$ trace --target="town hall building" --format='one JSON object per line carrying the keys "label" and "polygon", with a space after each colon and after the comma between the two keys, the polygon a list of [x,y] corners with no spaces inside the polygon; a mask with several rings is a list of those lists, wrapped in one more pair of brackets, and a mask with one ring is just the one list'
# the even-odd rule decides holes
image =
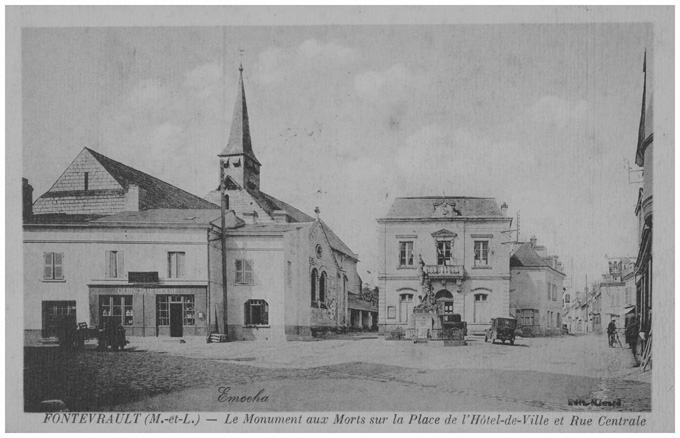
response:
{"label": "town hall building", "polygon": [[448,197],[405,197],[396,199],[385,217],[378,219],[382,260],[379,276],[379,329],[382,334],[398,328],[407,329],[411,323],[413,308],[420,303],[421,287],[415,268],[422,258],[424,270],[429,276],[438,305],[445,314],[459,314],[467,324],[469,334],[482,333],[490,324],[491,317],[509,317],[509,294],[510,276],[508,260],[510,248],[505,244],[512,219],[506,216],[507,206],[499,207],[494,198]]}

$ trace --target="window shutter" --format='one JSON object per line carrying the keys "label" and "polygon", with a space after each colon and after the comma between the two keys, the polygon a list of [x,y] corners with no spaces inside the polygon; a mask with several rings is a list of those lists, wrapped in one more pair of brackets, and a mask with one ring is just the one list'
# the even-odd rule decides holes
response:
{"label": "window shutter", "polygon": [[246,301],[244,304],[244,324],[246,325],[250,324],[249,307],[250,301]]}
{"label": "window shutter", "polygon": [[54,253],[54,278],[57,279],[63,279],[63,254],[61,253]]}
{"label": "window shutter", "polygon": [[264,325],[268,325],[268,304],[266,301],[262,301],[263,305],[261,307],[262,311],[261,316],[261,323]]}
{"label": "window shutter", "polygon": [[105,278],[111,278],[111,268],[110,270],[111,261],[110,263],[111,257],[111,251],[105,251]]}
{"label": "window shutter", "polygon": [[173,278],[173,266],[172,268],[173,260],[173,253],[168,252],[168,276],[169,278]]}
{"label": "window shutter", "polygon": [[118,264],[117,269],[118,267],[117,273],[117,277],[120,278],[124,278],[125,276],[124,263],[124,251],[118,251]]}
{"label": "window shutter", "polygon": [[177,268],[176,277],[179,278],[183,278],[185,275],[184,268],[185,270],[185,253],[177,253]]}
{"label": "window shutter", "polygon": [[254,282],[253,279],[253,261],[251,260],[244,260],[245,283],[251,284]]}
{"label": "window shutter", "polygon": [[237,283],[241,283],[243,282],[242,261],[240,260],[235,260],[235,271],[236,269],[235,282]]}
{"label": "window shutter", "polygon": [[53,253],[45,253],[44,256],[44,278],[47,279],[52,279],[53,277]]}

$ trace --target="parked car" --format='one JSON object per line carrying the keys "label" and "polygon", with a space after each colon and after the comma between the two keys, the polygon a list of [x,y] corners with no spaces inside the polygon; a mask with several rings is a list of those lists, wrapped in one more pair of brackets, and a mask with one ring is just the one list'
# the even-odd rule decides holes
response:
{"label": "parked car", "polygon": [[517,320],[510,318],[493,318],[491,321],[491,326],[485,332],[485,343],[490,339],[493,344],[497,340],[501,340],[503,344],[507,339],[513,346],[515,339],[515,330],[517,326]]}

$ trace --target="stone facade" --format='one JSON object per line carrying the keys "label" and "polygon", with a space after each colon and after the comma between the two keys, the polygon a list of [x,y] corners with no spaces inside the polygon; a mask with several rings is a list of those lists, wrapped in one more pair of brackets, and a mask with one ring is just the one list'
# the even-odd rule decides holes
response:
{"label": "stone facade", "polygon": [[509,317],[509,283],[510,277],[508,262],[509,248],[502,243],[507,240],[503,232],[509,229],[512,219],[503,216],[494,199],[484,198],[398,198],[386,217],[378,219],[380,230],[380,247],[383,251],[383,263],[379,275],[379,329],[382,334],[397,327],[407,328],[415,305],[419,304],[420,286],[415,267],[421,255],[432,281],[433,291],[438,300],[447,302],[447,312],[460,314],[467,323],[469,333],[481,333],[489,326],[491,317]]}

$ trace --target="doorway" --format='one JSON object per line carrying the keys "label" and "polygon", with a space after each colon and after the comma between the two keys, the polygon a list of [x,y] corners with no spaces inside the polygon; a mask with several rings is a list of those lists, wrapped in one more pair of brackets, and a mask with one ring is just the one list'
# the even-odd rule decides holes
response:
{"label": "doorway", "polygon": [[183,307],[182,303],[170,303],[170,337],[183,337]]}

